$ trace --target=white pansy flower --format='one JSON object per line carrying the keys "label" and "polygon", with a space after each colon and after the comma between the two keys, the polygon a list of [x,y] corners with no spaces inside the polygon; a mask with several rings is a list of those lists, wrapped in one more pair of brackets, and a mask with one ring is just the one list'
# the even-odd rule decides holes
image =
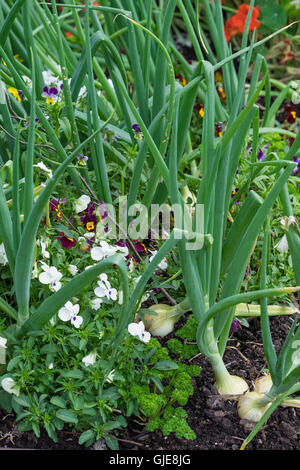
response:
{"label": "white pansy flower", "polygon": [[[159,268],[163,270],[165,270],[168,266],[168,264],[166,258],[163,258],[163,259],[158,265]],[[157,251],[155,250],[153,251],[149,250],[152,255],[151,257],[150,255],[149,261],[151,262],[157,253]]]}
{"label": "white pansy flower", "polygon": [[90,202],[91,201],[89,196],[85,195],[81,195],[75,202],[75,206],[74,206],[76,214],[77,213],[79,213],[85,210],[88,206]]}
{"label": "white pansy flower", "polygon": [[85,85],[84,86],[80,88],[78,95],[78,100],[85,97],[87,93],[87,89]]}
{"label": "white pansy flower", "polygon": [[96,356],[97,356],[96,352],[93,352],[83,358],[82,361],[86,366],[93,365],[96,361]]}
{"label": "white pansy flower", "polygon": [[7,343],[7,339],[3,337],[0,336],[0,364],[6,364],[6,353],[5,349],[7,348],[6,343]]}
{"label": "white pansy flower", "polygon": [[56,84],[58,80],[58,77],[55,76],[51,70],[44,70],[46,71],[42,71],[42,74],[44,82],[46,86],[49,86],[53,84]]}
{"label": "white pansy flower", "polygon": [[32,166],[40,168],[43,171],[47,173],[49,176],[49,178],[52,178],[53,174],[51,169],[47,168],[45,164],[43,162],[39,162],[35,165]]}
{"label": "white pansy flower", "polygon": [[3,242],[1,245],[0,243],[0,265],[5,265],[9,262],[8,261],[5,250]]}
{"label": "white pansy flower", "polygon": [[96,261],[100,261],[105,258],[111,256],[117,252],[116,248],[120,248],[111,246],[105,241],[101,241],[99,246],[93,247],[91,250],[90,255],[91,253],[91,258]]}
{"label": "white pansy flower", "polygon": [[54,365],[53,362],[50,362],[48,366],[48,369],[51,369],[49,370],[53,369]]}
{"label": "white pansy flower", "polygon": [[113,368],[112,372],[111,370],[107,377],[106,382],[111,383],[112,383],[115,375],[115,371]]}
{"label": "white pansy flower", "polygon": [[103,301],[102,298],[97,297],[97,298],[94,299],[90,301],[90,305],[93,310],[99,310],[100,307]]}
{"label": "white pansy flower", "polygon": [[46,258],[50,258],[50,254],[49,253],[46,249],[48,247],[49,241],[47,238],[43,237],[42,238],[37,240],[37,246],[39,246],[41,247],[42,255]]}
{"label": "white pansy flower", "polygon": [[125,258],[129,253],[128,247],[127,246],[121,247],[123,246],[117,246],[115,247],[117,252],[120,252],[121,255],[122,253]]}
{"label": "white pansy flower", "polygon": [[94,292],[96,296],[101,298],[106,297],[113,300],[117,300],[117,295],[118,293],[116,289],[111,287],[111,285],[107,279],[107,275],[103,272],[99,277],[101,278],[98,282],[98,287],[95,288]]}
{"label": "white pansy flower", "polygon": [[289,249],[288,244],[287,238],[285,234],[280,241],[275,245],[275,248],[281,253],[287,253]]}
{"label": "white pansy flower", "polygon": [[32,80],[28,77],[24,75],[22,75],[22,78],[24,82],[28,88],[32,88]]}
{"label": "white pansy flower", "polygon": [[93,232],[87,232],[84,234],[84,238],[88,239],[92,239],[95,235],[95,233]]}
{"label": "white pansy flower", "polygon": [[58,316],[61,320],[65,322],[67,321],[71,321],[71,324],[77,328],[79,328],[83,321],[83,318],[80,316],[76,314],[78,314],[80,309],[79,304],[77,304],[73,305],[72,302],[68,301],[58,312]]}
{"label": "white pansy flower", "polygon": [[62,278],[62,274],[58,271],[56,267],[52,266],[49,266],[44,263],[42,263],[42,268],[44,272],[40,273],[39,277],[39,281],[43,284],[49,285],[50,289],[55,291],[59,290],[61,286],[60,279]]}
{"label": "white pansy flower", "polygon": [[143,322],[141,321],[138,323],[130,323],[128,326],[128,331],[131,335],[135,337],[137,336],[142,342],[147,343],[148,343],[151,337],[151,335],[149,332],[145,331],[145,327]]}
{"label": "white pansy flower", "polygon": [[18,396],[20,392],[20,388],[19,388],[14,380],[10,377],[6,377],[1,381],[1,385],[4,390],[8,393],[17,395]]}
{"label": "white pansy flower", "polygon": [[35,263],[33,267],[32,274],[32,279],[34,279],[38,277],[38,270],[37,263]]}
{"label": "white pansy flower", "polygon": [[73,276],[75,276],[78,271],[78,269],[76,265],[70,264],[68,267],[68,269],[69,273]]}

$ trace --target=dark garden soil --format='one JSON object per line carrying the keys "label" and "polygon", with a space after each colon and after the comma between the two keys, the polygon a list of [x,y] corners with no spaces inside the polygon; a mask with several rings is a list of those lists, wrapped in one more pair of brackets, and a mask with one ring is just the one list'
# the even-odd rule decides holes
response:
{"label": "dark garden soil", "polygon": [[[189,360],[191,364],[199,364],[202,368],[202,374],[194,379],[195,392],[185,407],[189,414],[188,423],[198,436],[194,441],[180,440],[172,435],[166,437],[159,431],[150,434],[136,419],[131,419],[128,427],[123,434],[118,436],[120,449],[125,450],[238,450],[244,439],[252,429],[253,424],[239,419],[236,409],[236,401],[231,400],[225,401],[218,396],[213,386],[213,376],[211,368],[206,358],[200,354]],[[243,327],[230,338],[224,358],[230,373],[243,376],[250,386],[266,367],[262,345],[259,319],[251,319],[249,323],[249,328]],[[300,409],[288,408],[279,408],[273,414],[262,429],[248,446],[247,450],[300,450],[300,434],[296,434],[300,427]],[[59,442],[55,443],[49,439],[44,431],[38,440],[32,432],[19,432],[13,415],[0,410],[0,448],[20,449],[85,450],[77,443],[79,434],[74,434],[71,430],[59,432]],[[279,350],[289,330],[294,316],[271,317],[270,321],[275,347]],[[172,335],[163,339],[168,340]]]}

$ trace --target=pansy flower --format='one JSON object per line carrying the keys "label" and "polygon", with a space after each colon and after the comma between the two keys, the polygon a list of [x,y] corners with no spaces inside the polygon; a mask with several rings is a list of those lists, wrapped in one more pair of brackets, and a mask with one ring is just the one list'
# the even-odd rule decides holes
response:
{"label": "pansy flower", "polygon": [[82,359],[82,361],[87,367],[94,364],[96,361],[97,354],[96,352],[92,352],[86,356]]}
{"label": "pansy flower", "polygon": [[80,219],[83,224],[88,232],[94,232],[97,223],[97,219],[96,215],[92,213],[88,213],[88,214],[83,215]]}
{"label": "pansy flower", "polygon": [[203,118],[204,114],[204,108],[203,104],[198,103],[194,105],[194,109],[197,113],[198,114]]}
{"label": "pansy flower", "polygon": [[222,137],[223,133],[222,135],[222,129],[223,123],[221,122],[217,122],[215,126],[215,133],[216,137]]}
{"label": "pansy flower", "polygon": [[59,201],[58,201],[55,199],[50,199],[49,206],[50,211],[50,215],[52,215],[53,212],[55,212],[58,219],[62,219],[61,206],[61,204],[63,204],[67,201],[65,200],[67,199],[63,198]]}
{"label": "pansy flower", "polygon": [[46,103],[52,105],[56,103],[58,99],[58,91],[57,87],[53,86],[50,87],[46,86],[43,89],[42,97],[45,98],[46,98]]}
{"label": "pansy flower", "polygon": [[58,316],[62,321],[67,322],[65,321],[70,321],[73,326],[75,326],[75,328],[79,328],[83,321],[83,319],[80,315],[76,315],[78,314],[80,309],[79,304],[74,304],[73,306],[72,302],[68,301],[58,312]]}
{"label": "pansy flower", "polygon": [[100,298],[106,297],[107,299],[116,300],[117,300],[117,290],[114,288],[112,288],[110,282],[109,282],[106,274],[102,273],[99,277],[101,278],[98,282],[98,286],[94,290],[95,295]]}
{"label": "pansy flower", "polygon": [[47,167],[43,162],[39,162],[35,165],[32,166],[35,167],[36,167],[40,169],[46,173],[47,173],[48,177],[51,178],[52,178],[53,174],[51,169],[47,168]]}
{"label": "pansy flower", "polygon": [[223,82],[223,80],[222,69],[217,69],[219,70],[216,70],[214,74],[214,78],[215,82]]}
{"label": "pansy flower", "polygon": [[74,207],[76,213],[78,214],[86,210],[90,202],[91,201],[89,196],[85,195],[81,195],[75,202]]}
{"label": "pansy flower", "polygon": [[187,85],[187,81],[186,78],[184,78],[181,74],[177,74],[176,76],[175,74],[175,78],[180,81],[180,83],[183,85],[181,86],[185,86]]}
{"label": "pansy flower", "polygon": [[39,281],[43,284],[49,285],[50,289],[54,291],[58,291],[61,287],[61,284],[60,279],[62,278],[62,274],[58,271],[56,267],[52,266],[48,266],[47,264],[42,262],[42,267],[43,271],[39,276]]}
{"label": "pansy flower", "polygon": [[[231,198],[234,198],[237,193],[238,193],[239,189],[240,188],[235,188],[235,190],[233,190],[231,194]],[[235,202],[235,204],[238,204],[241,199],[242,196],[239,196]]]}
{"label": "pansy flower", "polygon": [[134,131],[134,135],[135,139],[139,139],[138,140],[142,139],[143,135],[141,130],[138,124],[136,123],[135,122],[132,126],[132,130]]}
{"label": "pansy flower", "polygon": [[49,86],[47,87],[54,85],[58,86],[58,84],[60,80],[58,76],[56,76],[61,73],[61,68],[60,66],[56,66],[57,71],[57,75],[54,75],[55,74],[51,71],[53,70],[46,70],[42,72],[43,79],[45,86]]}
{"label": "pansy flower", "polygon": [[24,93],[20,90],[17,90],[17,89],[13,87],[9,87],[8,90],[9,94],[10,92],[18,102],[21,103],[21,97],[23,94]]}
{"label": "pansy flower", "polygon": [[76,238],[71,238],[64,234],[64,232],[60,232],[60,236],[57,236],[56,239],[60,240],[60,241],[62,248],[67,249],[69,249],[73,247],[77,242]]}
{"label": "pansy flower", "polygon": [[[167,269],[168,265],[166,258],[163,258],[161,262],[158,264],[158,268],[162,270],[163,270]],[[149,250],[151,254],[150,258],[149,259],[150,263],[152,261],[157,253],[157,250],[152,250],[154,251]]]}
{"label": "pansy flower", "polygon": [[138,124],[136,123],[132,125],[132,129],[134,132],[138,132],[138,133],[142,132]]}
{"label": "pansy flower", "polygon": [[16,383],[11,377],[4,377],[6,378],[2,379],[1,384],[2,387],[7,393],[16,395],[17,397],[20,393],[20,388]]}
{"label": "pansy flower", "polygon": [[297,166],[294,169],[292,173],[293,176],[295,176],[299,174],[300,170],[300,159],[295,156],[294,155],[293,160],[296,164],[297,162]]}
{"label": "pansy flower", "polygon": [[[265,157],[266,155],[264,153],[264,149],[268,148],[270,144],[268,143],[266,144],[261,148],[259,150],[257,155],[257,159],[260,161],[262,161]],[[251,150],[252,152],[252,149]]]}
{"label": "pansy flower", "polygon": [[235,319],[232,322],[230,330],[232,333],[236,333],[241,327],[241,322],[239,320]]}
{"label": "pansy flower", "polygon": [[259,149],[257,156],[257,158],[260,162],[261,161],[265,158],[265,154],[264,154],[262,149]]}
{"label": "pansy flower", "polygon": [[218,94],[220,98],[220,99],[224,101],[226,99],[226,95],[225,91],[224,84],[222,84],[216,87],[216,89]]}
{"label": "pansy flower", "polygon": [[286,104],[284,108],[286,115],[286,119],[288,123],[292,124],[296,121],[297,115],[297,108],[292,104]]}
{"label": "pansy flower", "polygon": [[[30,124],[29,120],[28,122],[26,122],[24,126],[26,127],[24,128],[28,128]],[[40,119],[39,118],[35,118],[34,123],[37,124],[38,123]]]}
{"label": "pansy flower", "polygon": [[77,158],[79,165],[83,166],[87,166],[86,165],[88,158],[88,157],[81,154],[77,154]]}
{"label": "pansy flower", "polygon": [[105,258],[106,258],[115,254],[118,248],[118,247],[113,246],[109,245],[106,241],[100,241],[99,246],[93,247],[91,250],[91,258],[95,261],[100,261]]}
{"label": "pansy flower", "polygon": [[128,326],[128,331],[132,336],[137,337],[142,341],[142,342],[147,343],[150,341],[151,335],[149,332],[145,331],[145,327],[143,322],[141,321],[138,323],[130,323]]}
{"label": "pansy flower", "polygon": [[5,248],[3,243],[1,243],[0,246],[0,265],[4,265],[8,264],[8,260],[6,255]]}

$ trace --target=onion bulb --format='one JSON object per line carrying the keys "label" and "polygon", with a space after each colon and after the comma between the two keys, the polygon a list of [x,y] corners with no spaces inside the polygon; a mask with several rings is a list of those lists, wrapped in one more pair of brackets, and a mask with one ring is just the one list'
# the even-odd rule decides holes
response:
{"label": "onion bulb", "polygon": [[144,321],[145,329],[150,332],[152,336],[159,336],[163,337],[167,335],[173,331],[174,325],[178,320],[182,314],[177,311],[176,306],[171,306],[164,304],[157,304],[148,308],[154,311],[157,315],[145,314],[144,317]]}
{"label": "onion bulb", "polygon": [[273,384],[272,381],[270,374],[267,374],[256,379],[255,383],[254,384],[254,391],[261,394],[265,394],[269,392]]}
{"label": "onion bulb", "polygon": [[220,394],[225,396],[228,395],[241,395],[248,391],[248,385],[244,379],[238,376],[228,374],[228,376],[226,373],[226,376],[220,377],[219,380],[217,379],[214,385],[217,389]]}
{"label": "onion bulb", "polygon": [[271,402],[267,403],[264,399],[265,398],[263,394],[254,391],[252,392],[248,392],[239,399],[238,404],[238,413],[240,418],[255,422],[258,422],[262,417],[271,404]]}

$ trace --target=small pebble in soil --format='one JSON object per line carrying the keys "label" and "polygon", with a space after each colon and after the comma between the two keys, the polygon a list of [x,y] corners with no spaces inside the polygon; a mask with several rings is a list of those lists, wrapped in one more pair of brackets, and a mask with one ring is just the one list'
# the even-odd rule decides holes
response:
{"label": "small pebble in soil", "polygon": [[94,450],[100,451],[101,450],[107,450],[107,447],[104,440],[103,439],[99,439],[99,440],[95,442],[92,448]]}

